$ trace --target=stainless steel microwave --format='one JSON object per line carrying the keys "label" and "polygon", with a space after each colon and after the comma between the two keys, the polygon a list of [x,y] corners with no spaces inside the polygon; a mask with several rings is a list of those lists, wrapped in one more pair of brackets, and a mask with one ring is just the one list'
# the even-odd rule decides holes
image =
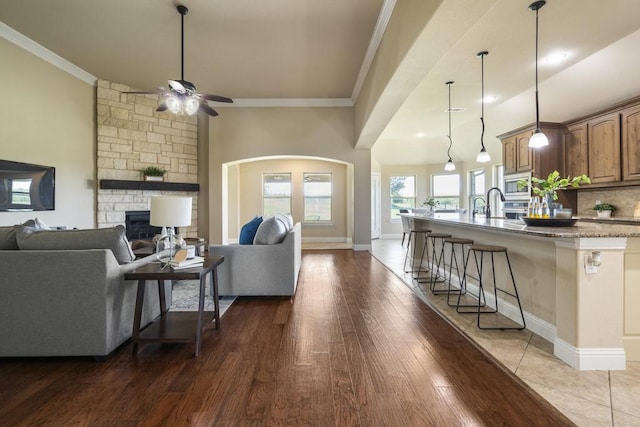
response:
{"label": "stainless steel microwave", "polygon": [[[531,179],[532,175],[530,171],[526,173],[521,173],[506,175],[504,178],[504,195],[507,200],[529,200],[531,196]],[[524,179],[528,182],[528,185],[518,190],[517,182]]]}

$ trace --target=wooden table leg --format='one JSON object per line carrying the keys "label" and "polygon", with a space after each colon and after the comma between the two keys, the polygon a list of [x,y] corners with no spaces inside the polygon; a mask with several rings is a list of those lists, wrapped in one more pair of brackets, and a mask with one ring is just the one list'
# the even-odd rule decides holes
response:
{"label": "wooden table leg", "polygon": [[217,268],[214,268],[211,273],[211,280],[213,291],[213,295],[215,315],[215,329],[219,331],[220,325],[220,321],[219,298],[218,290],[217,275]]}
{"label": "wooden table leg", "polygon": [[133,327],[132,339],[133,343],[133,355],[137,355],[138,345],[136,339],[140,332],[140,327],[142,314],[142,310],[144,298],[145,284],[145,280],[139,280],[138,283],[136,300],[134,316]]}
{"label": "wooden table leg", "polygon": [[206,275],[200,277],[199,301],[198,310],[197,326],[196,333],[196,345],[195,354],[196,358],[199,354],[201,345],[201,335],[203,322],[204,308],[205,299],[206,281]]}
{"label": "wooden table leg", "polygon": [[159,298],[161,314],[163,316],[166,314],[167,310],[166,300],[165,285],[164,280],[158,280],[158,284]]}

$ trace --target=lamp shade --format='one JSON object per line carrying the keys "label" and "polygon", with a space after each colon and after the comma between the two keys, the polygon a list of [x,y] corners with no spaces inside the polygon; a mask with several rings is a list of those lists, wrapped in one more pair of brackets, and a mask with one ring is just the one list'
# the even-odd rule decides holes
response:
{"label": "lamp shade", "polygon": [[191,225],[192,209],[192,197],[166,196],[152,196],[150,204],[150,224],[154,226],[163,227],[183,227]]}
{"label": "lamp shade", "polygon": [[530,139],[529,142],[528,146],[533,148],[537,148],[542,147],[549,145],[549,143],[548,139],[544,133],[542,133],[539,129],[535,131],[535,132]]}

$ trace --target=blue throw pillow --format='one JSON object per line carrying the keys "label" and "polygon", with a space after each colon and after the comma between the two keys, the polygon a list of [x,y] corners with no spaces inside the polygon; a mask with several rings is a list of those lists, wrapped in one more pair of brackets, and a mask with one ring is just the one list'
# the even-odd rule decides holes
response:
{"label": "blue throw pillow", "polygon": [[239,238],[239,244],[253,244],[254,237],[260,224],[261,224],[264,218],[257,216],[243,226],[242,226]]}

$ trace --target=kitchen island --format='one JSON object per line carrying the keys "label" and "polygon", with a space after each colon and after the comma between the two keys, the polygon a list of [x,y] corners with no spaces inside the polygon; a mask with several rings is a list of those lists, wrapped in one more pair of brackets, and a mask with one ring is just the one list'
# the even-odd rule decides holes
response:
{"label": "kitchen island", "polygon": [[[579,221],[572,227],[541,227],[527,226],[520,220],[496,219],[453,214],[437,214],[430,216],[402,214],[426,228],[458,237],[474,239],[474,243],[507,246],[527,324],[527,328],[553,343],[555,355],[573,367],[584,370],[603,369],[624,369],[626,360],[640,360],[640,313],[636,308],[640,306],[640,225]],[[500,300],[500,313],[515,320],[519,314],[514,300],[507,296]],[[508,270],[499,256],[496,260],[496,273],[500,282]],[[468,276],[470,290],[477,289],[477,280]],[[592,262],[594,252],[599,252],[599,266]],[[419,249],[423,243],[420,239],[415,239]],[[470,271],[476,268],[472,261],[469,266]],[[445,259],[449,261],[448,244]]]}

